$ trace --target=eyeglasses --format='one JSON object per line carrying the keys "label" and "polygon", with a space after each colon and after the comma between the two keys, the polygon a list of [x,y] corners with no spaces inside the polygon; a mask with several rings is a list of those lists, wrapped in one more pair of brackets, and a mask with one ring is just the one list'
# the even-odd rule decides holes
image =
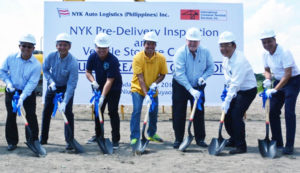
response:
{"label": "eyeglasses", "polygon": [[26,48],[31,49],[34,47],[30,45],[22,45],[21,44],[22,48]]}

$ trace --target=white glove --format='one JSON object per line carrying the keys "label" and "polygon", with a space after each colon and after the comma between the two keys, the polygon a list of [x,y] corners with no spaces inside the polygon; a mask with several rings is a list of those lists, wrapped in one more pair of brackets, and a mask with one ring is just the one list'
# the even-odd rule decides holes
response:
{"label": "white glove", "polygon": [[198,100],[200,96],[200,92],[196,90],[193,88],[192,87],[189,91],[192,96],[193,96],[195,100]]}
{"label": "white glove", "polygon": [[7,92],[14,92],[15,90],[15,88],[13,88],[12,84],[7,84],[6,89]]}
{"label": "white glove", "polygon": [[66,107],[66,103],[64,102],[62,102],[59,107],[59,111],[61,112],[65,112]]}
{"label": "white glove", "polygon": [[146,104],[152,104],[152,101],[149,95],[147,95],[146,94],[145,99]]}
{"label": "white glove", "polygon": [[95,81],[93,81],[92,84],[91,84],[93,89],[96,90],[99,88],[99,84]]}
{"label": "white glove", "polygon": [[263,82],[263,87],[266,88],[271,88],[271,80],[269,79],[265,79]]}
{"label": "white glove", "polygon": [[101,108],[103,104],[105,98],[106,97],[101,95],[99,102],[99,108]]}
{"label": "white glove", "polygon": [[155,82],[151,84],[150,89],[151,90],[156,91],[157,87],[157,82],[156,84]]}
{"label": "white glove", "polygon": [[200,77],[198,80],[198,85],[201,86],[205,84],[206,84],[206,82],[204,78]]}
{"label": "white glove", "polygon": [[272,94],[276,93],[278,91],[275,89],[267,89],[266,92],[267,97],[270,98],[271,98]]}
{"label": "white glove", "polygon": [[55,91],[56,89],[56,87],[55,82],[52,82],[48,87],[50,91]]}
{"label": "white glove", "polygon": [[23,105],[23,99],[19,98],[17,106],[17,108],[21,108]]}

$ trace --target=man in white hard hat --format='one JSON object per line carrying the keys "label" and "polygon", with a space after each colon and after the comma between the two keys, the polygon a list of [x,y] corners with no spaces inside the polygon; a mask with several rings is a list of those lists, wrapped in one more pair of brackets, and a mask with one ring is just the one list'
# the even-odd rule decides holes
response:
{"label": "man in white hard hat", "polygon": [[[133,106],[133,110],[130,125],[131,133],[130,137],[131,141],[131,145],[135,145],[140,137],[140,122],[141,112],[144,98],[146,104],[152,104],[149,114],[149,126],[147,132],[149,141],[163,142],[162,138],[156,134],[157,128],[158,101],[158,93],[157,88],[159,83],[164,79],[166,74],[168,73],[166,61],[165,57],[161,54],[155,51],[156,45],[158,40],[157,35],[153,32],[148,32],[143,36],[144,44],[144,50],[139,52],[134,56],[132,65],[133,73],[133,77],[131,83],[131,87]],[[155,93],[152,101],[149,94],[146,93],[151,90]]]}
{"label": "man in white hard hat", "polygon": [[[71,37],[66,33],[62,33],[57,35],[56,40],[56,47],[57,51],[55,51],[49,54],[44,61],[43,66],[44,77],[47,81],[47,90],[45,96],[45,102],[43,111],[42,116],[42,130],[41,134],[40,139],[41,144],[47,144],[50,125],[51,116],[53,112],[56,113],[54,109],[58,107],[59,112],[64,112],[72,130],[72,134],[69,134],[67,129],[65,129],[65,139],[71,135],[74,139],[74,115],[72,111],[73,105],[73,101],[75,89],[77,85],[78,79],[78,64],[77,60],[69,51],[71,48]],[[52,101],[57,93],[63,93],[63,99],[59,107]],[[66,148],[68,151],[73,149],[69,143],[67,143]]]}
{"label": "man in white hard hat", "polygon": [[207,78],[214,74],[214,66],[213,59],[208,49],[200,46],[201,34],[198,28],[193,27],[189,29],[186,34],[186,44],[178,49],[174,57],[174,63],[173,82],[172,86],[173,90],[172,101],[172,110],[173,128],[175,135],[175,141],[173,146],[176,150],[180,145],[183,140],[184,136],[186,118],[187,102],[193,103],[200,98],[200,92],[203,93],[201,97],[202,101],[202,104],[199,100],[199,104],[201,104],[201,108],[197,108],[194,117],[193,123],[196,142],[198,146],[203,147],[207,147],[207,144],[205,142],[205,137],[204,106],[205,99],[204,95],[204,87],[205,87]]}
{"label": "man in white hard hat", "polygon": [[[87,62],[86,71],[86,77],[91,83],[93,90],[101,91],[101,96],[99,102],[99,108],[101,108],[102,116],[105,109],[106,105],[108,105],[108,114],[110,118],[111,125],[112,131],[112,140],[114,149],[119,149],[120,131],[120,120],[118,111],[121,92],[122,82],[122,78],[120,72],[119,65],[120,67],[119,61],[116,56],[109,52],[109,48],[111,44],[110,39],[108,35],[104,33],[100,33],[95,37],[95,41],[96,52],[92,53],[89,57]],[[99,117],[95,117],[95,128],[96,136],[100,138],[101,130],[99,121]],[[95,78],[92,74],[93,70],[95,73]]]}
{"label": "man in white hard hat", "polygon": [[220,51],[223,56],[223,62],[222,66],[224,72],[225,82],[227,86],[227,94],[222,104],[222,110],[225,114],[225,122],[224,120],[226,130],[230,137],[226,146],[229,147],[233,147],[235,148],[229,151],[230,154],[238,154],[247,152],[247,146],[245,138],[245,124],[243,120],[243,117],[245,113],[254,99],[257,93],[257,84],[255,76],[251,66],[246,58],[242,52],[237,49],[236,41],[235,37],[232,32],[225,31],[220,35],[218,43],[219,43]]}
{"label": "man in white hard hat", "polygon": [[[38,60],[33,56],[33,52],[35,47],[36,41],[33,35],[28,34],[21,37],[19,41],[19,46],[20,52],[8,56],[3,63],[0,69],[0,77],[6,84],[5,99],[5,103],[7,111],[7,117],[5,130],[7,143],[8,143],[8,150],[11,151],[16,149],[19,140],[16,119],[16,115],[13,111],[12,103],[13,97],[17,90],[20,95],[17,107],[19,108],[24,107],[26,113],[26,117],[30,127],[32,134],[32,141],[38,140],[38,132],[39,132],[37,119],[36,112],[36,96],[34,90],[36,87],[40,78],[41,70],[41,66]],[[26,132],[26,137],[28,140],[28,135]]]}
{"label": "man in white hard hat", "polygon": [[[300,72],[294,60],[293,56],[289,50],[285,49],[280,45],[276,43],[275,32],[272,30],[265,30],[261,35],[260,39],[265,50],[266,50],[263,55],[263,59],[265,71],[265,79],[263,83],[265,88],[270,88],[266,90],[267,97],[270,97],[270,122],[272,134],[272,139],[277,141],[277,148],[283,148],[283,142],[280,117],[281,111],[282,106],[285,105],[286,138],[286,142],[285,147],[283,150],[283,154],[293,154],[296,128],[296,119],[295,108],[300,86]],[[273,73],[275,80],[273,84],[273,88],[271,88],[272,73]]]}

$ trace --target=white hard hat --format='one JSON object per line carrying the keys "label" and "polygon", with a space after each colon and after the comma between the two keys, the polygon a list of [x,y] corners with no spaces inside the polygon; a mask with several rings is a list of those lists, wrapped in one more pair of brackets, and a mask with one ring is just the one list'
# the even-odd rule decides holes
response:
{"label": "white hard hat", "polygon": [[35,37],[31,34],[25,34],[27,35],[23,35],[20,39],[19,42],[22,43],[23,42],[30,43],[34,45],[36,44],[36,40]]}
{"label": "white hard hat", "polygon": [[156,34],[152,31],[147,33],[146,33],[143,38],[145,41],[150,41],[157,42],[158,39],[157,38]]}
{"label": "white hard hat", "polygon": [[110,42],[109,37],[107,34],[103,33],[99,33],[95,38],[95,39],[94,41],[97,46],[97,47],[101,47],[105,48],[110,46]]}
{"label": "white hard hat", "polygon": [[57,43],[59,41],[65,41],[71,43],[71,38],[69,34],[65,33],[59,33],[61,34],[57,35],[56,39]]}
{"label": "white hard hat", "polygon": [[260,39],[271,38],[276,36],[275,32],[273,30],[267,29],[269,30],[265,30],[261,33],[260,38]]}
{"label": "white hard hat", "polygon": [[194,27],[189,29],[188,30],[186,34],[186,38],[187,40],[196,41],[200,41],[201,39],[201,34],[199,29]]}
{"label": "white hard hat", "polygon": [[220,44],[223,43],[228,43],[235,42],[235,37],[233,33],[228,31],[226,31],[222,33],[221,34],[219,37],[218,43]]}

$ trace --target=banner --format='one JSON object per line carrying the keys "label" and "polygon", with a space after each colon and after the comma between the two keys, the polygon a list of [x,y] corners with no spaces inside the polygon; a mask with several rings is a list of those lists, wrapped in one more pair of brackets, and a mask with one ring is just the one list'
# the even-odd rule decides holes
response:
{"label": "banner", "polygon": [[[95,51],[94,39],[97,34],[103,32],[109,35],[112,43],[109,51],[119,59],[123,83],[120,104],[127,105],[132,105],[130,90],[130,85],[133,74],[132,67],[132,61],[135,54],[143,50],[143,38],[144,34],[150,31],[154,31],[158,37],[158,41],[156,50],[161,53],[166,57],[168,68],[168,73],[163,81],[159,85],[159,105],[172,105],[172,84],[173,58],[175,53],[178,48],[186,44],[185,33],[191,27],[198,27],[202,35],[201,45],[209,49],[214,60],[215,66],[215,71],[214,75],[207,79],[207,85],[205,90],[206,98],[206,105],[219,105],[221,102],[220,96],[224,85],[224,78],[222,70],[222,56],[219,51],[218,36],[224,31],[231,31],[236,35],[237,41],[237,49],[243,50],[243,9],[242,4],[209,3],[175,2],[148,2],[144,3],[126,2],[45,2],[44,39],[44,58],[51,52],[56,50],[55,45],[55,38],[60,33],[65,32],[71,35],[72,39],[72,47],[70,51],[78,60],[79,64],[78,70],[79,74],[79,79],[75,94],[74,103],[79,104],[88,104],[92,94],[90,83],[85,76],[86,65],[89,55]],[[44,90],[46,87],[46,81],[44,80]]]}

